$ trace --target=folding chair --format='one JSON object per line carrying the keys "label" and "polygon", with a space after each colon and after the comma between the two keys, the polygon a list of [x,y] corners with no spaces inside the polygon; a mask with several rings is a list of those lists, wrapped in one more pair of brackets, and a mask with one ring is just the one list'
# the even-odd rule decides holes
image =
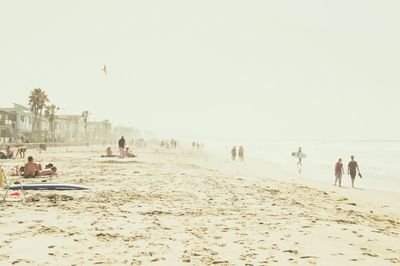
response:
{"label": "folding chair", "polygon": [[[0,188],[5,189],[5,193],[3,197],[2,201],[5,202],[7,197],[10,190],[10,187],[13,183],[7,176],[3,168],[1,166],[0,171]],[[20,187],[22,195],[22,200],[24,204],[25,202],[25,193],[22,186],[22,182],[21,177],[18,176],[16,182],[17,180]]]}

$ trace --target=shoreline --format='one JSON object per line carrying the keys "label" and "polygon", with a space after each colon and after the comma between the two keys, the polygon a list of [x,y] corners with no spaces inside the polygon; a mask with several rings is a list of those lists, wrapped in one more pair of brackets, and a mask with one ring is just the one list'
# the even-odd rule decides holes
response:
{"label": "shoreline", "polygon": [[[352,190],[351,186],[350,179],[347,175],[342,177],[342,187],[334,186],[334,177],[332,173],[332,183],[326,182],[300,175],[297,173],[284,170],[277,165],[266,160],[250,156],[244,162],[238,161],[231,161],[230,158],[219,153],[215,154],[209,153],[206,155],[217,158],[215,160],[223,161],[231,167],[233,163],[233,169],[238,173],[248,176],[252,179],[271,179],[280,182],[306,186],[317,189],[323,190],[327,192],[333,192],[338,195],[363,201],[370,203],[378,202],[382,204],[388,201],[395,205],[394,209],[400,209],[400,191],[383,190],[379,189],[363,188],[356,187]],[[228,167],[227,169],[223,169],[229,171]]]}
{"label": "shoreline", "polygon": [[[333,185],[335,177],[333,173],[334,163],[332,165],[330,170],[320,170],[325,169],[318,165],[313,165],[314,162],[308,163],[310,159],[306,158],[303,162],[303,170],[300,175],[296,170],[289,170],[290,166],[288,165],[293,165],[293,169],[295,168],[296,161],[291,164],[279,162],[273,162],[259,155],[252,155],[250,156],[246,156],[246,160],[259,161],[260,164],[264,163],[280,170],[280,173],[284,173],[283,176],[292,176],[297,178],[295,179],[308,180],[323,184]],[[400,185],[394,185],[397,181],[394,176],[386,176],[388,175],[379,176],[372,179],[367,176],[368,170],[362,172],[364,177],[361,180],[357,175],[356,182],[356,189],[361,189],[371,191],[383,191],[400,193]],[[214,148],[210,154],[213,153],[224,159],[229,159],[230,153],[228,149],[224,151],[220,149]],[[350,183],[350,178],[347,174],[347,169],[345,169],[345,173],[342,178],[342,183],[345,182],[345,184]],[[288,162],[293,158],[288,155]],[[326,179],[320,178],[322,176],[326,176]],[[357,188],[360,183],[364,184]]]}

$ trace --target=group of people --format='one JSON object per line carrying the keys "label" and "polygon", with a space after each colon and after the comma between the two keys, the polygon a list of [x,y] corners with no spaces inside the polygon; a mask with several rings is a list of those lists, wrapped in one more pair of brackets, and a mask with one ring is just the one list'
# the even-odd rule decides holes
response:
{"label": "group of people", "polygon": [[[132,153],[134,152],[130,151],[129,147],[126,147],[126,142],[124,136],[122,136],[118,142],[119,149],[120,155],[119,157],[121,158],[130,157],[137,157]],[[106,151],[107,155],[107,157],[115,157],[112,155],[112,151],[110,147],[108,147]]]}
{"label": "group of people", "polygon": [[[362,177],[357,161],[355,161],[354,156],[351,156],[351,159],[347,166],[347,173],[351,178],[351,185],[354,189],[354,185],[357,174],[361,179]],[[345,173],[344,167],[341,158],[339,158],[335,165],[334,169],[335,179],[334,185],[337,186],[341,187],[342,181],[342,177]],[[297,152],[292,154],[294,156],[298,158],[297,166],[301,169],[302,163],[302,159],[305,158],[305,154],[303,152],[301,146]],[[299,172],[301,171],[300,169]]]}
{"label": "group of people", "polygon": [[160,144],[161,147],[176,149],[177,147],[177,141],[174,139],[170,139],[172,140],[162,140]]}
{"label": "group of people", "polygon": [[26,178],[33,178],[41,176],[53,176],[57,175],[57,168],[51,163],[47,164],[44,169],[43,169],[41,164],[35,162],[33,157],[29,155],[28,160],[28,161],[25,165],[20,167],[18,166],[15,167],[15,171],[14,175],[17,176],[22,176]]}
{"label": "group of people", "polygon": [[238,158],[239,156],[239,160],[244,161],[244,150],[243,146],[239,146],[238,150],[236,146],[234,146],[231,151],[232,160],[235,161],[237,156]]}
{"label": "group of people", "polygon": [[[121,153],[119,157],[123,158],[126,157],[135,157],[137,156],[133,154],[129,147],[126,147],[124,151],[122,156],[121,157]],[[117,157],[117,155],[114,155],[112,152],[112,151],[111,147],[107,147],[106,150],[106,155],[102,155],[102,157]]]}
{"label": "group of people", "polygon": [[[8,145],[5,150],[5,152],[1,152],[0,150],[0,159],[10,159],[14,158],[14,150],[10,147],[12,146]],[[17,147],[17,153],[15,154],[15,158],[19,156],[21,157],[19,158],[25,158],[25,154],[27,150],[27,148],[23,146],[19,147]]]}
{"label": "group of people", "polygon": [[[348,163],[347,172],[349,176],[350,174],[352,187],[353,189],[357,173],[360,178],[362,178],[361,172],[360,172],[357,161],[355,161],[354,156],[351,156],[351,161]],[[340,188],[341,186],[342,177],[345,172],[341,158],[339,158],[337,163],[335,165],[335,185],[336,187],[338,183]]]}
{"label": "group of people", "polygon": [[196,149],[199,149],[204,147],[204,144],[197,142],[193,141],[192,144],[192,148],[194,149],[198,148]]}

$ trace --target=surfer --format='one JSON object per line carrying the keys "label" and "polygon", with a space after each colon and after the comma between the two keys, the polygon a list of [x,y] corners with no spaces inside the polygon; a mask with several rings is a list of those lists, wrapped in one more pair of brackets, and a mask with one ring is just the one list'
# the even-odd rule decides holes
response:
{"label": "surfer", "polygon": [[302,149],[300,146],[299,149],[297,153],[296,152],[296,156],[298,159],[297,166],[300,166],[298,165],[302,166],[302,162],[303,154]]}
{"label": "surfer", "polygon": [[236,159],[237,153],[236,146],[234,146],[231,151],[232,160],[235,161]]}
{"label": "surfer", "polygon": [[336,187],[337,183],[339,183],[339,187],[341,187],[341,182],[342,176],[344,172],[344,170],[343,166],[342,159],[339,159],[335,166],[335,185]]}
{"label": "surfer", "polygon": [[351,177],[352,188],[354,188],[354,184],[356,175],[357,175],[357,170],[359,175],[361,178],[361,174],[358,165],[357,161],[354,160],[354,156],[351,156],[351,160],[348,165],[348,173]]}

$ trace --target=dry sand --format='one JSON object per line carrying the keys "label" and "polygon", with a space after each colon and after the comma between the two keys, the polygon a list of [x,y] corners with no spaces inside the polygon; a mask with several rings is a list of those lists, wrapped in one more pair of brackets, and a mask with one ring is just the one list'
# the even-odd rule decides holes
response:
{"label": "dry sand", "polygon": [[[338,188],[305,180],[301,180],[280,171],[273,166],[259,161],[233,162],[201,151],[181,150],[168,150],[160,148],[144,148],[136,150],[138,158],[121,160],[117,158],[108,159],[98,157],[105,148],[93,147],[53,148],[41,154],[36,151],[28,151],[44,163],[54,162],[61,172],[60,176],[25,181],[30,182],[76,183],[91,187],[91,191],[28,191],[26,206],[19,202],[0,203],[0,265],[7,265],[168,265],[387,265],[400,264],[400,194],[396,193]],[[7,170],[22,160],[1,161]]]}

